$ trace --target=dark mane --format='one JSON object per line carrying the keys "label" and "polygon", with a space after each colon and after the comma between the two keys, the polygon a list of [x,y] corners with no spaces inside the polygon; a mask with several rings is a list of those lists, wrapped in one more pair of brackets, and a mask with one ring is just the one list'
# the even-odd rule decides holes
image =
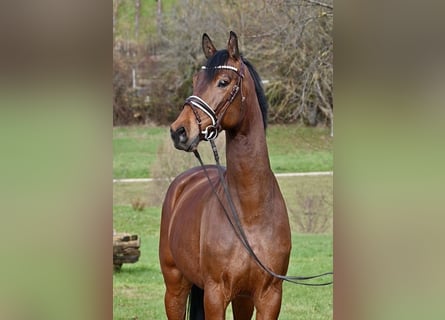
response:
{"label": "dark mane", "polygon": [[[242,60],[247,67],[254,81],[257,98],[259,103],[263,119],[264,129],[268,128],[267,127],[268,103],[262,85],[261,79],[259,75],[253,66],[248,60],[243,57],[241,57]],[[216,70],[215,68],[216,66],[225,65],[228,59],[229,55],[227,50],[220,50],[215,53],[212,58],[209,59],[206,64],[206,75],[209,80],[214,78]]]}

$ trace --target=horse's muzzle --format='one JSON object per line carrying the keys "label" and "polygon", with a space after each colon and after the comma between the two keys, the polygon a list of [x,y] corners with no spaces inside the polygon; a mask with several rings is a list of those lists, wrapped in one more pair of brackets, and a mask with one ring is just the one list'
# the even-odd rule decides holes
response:
{"label": "horse's muzzle", "polygon": [[179,127],[178,129],[174,130],[170,127],[170,132],[175,148],[189,152],[195,150],[199,142],[199,137],[190,141],[186,131],[184,127]]}

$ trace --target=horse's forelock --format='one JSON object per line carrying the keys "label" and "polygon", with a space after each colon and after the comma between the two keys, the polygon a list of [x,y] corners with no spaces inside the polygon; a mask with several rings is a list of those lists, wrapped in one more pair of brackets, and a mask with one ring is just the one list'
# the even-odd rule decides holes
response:
{"label": "horse's forelock", "polygon": [[211,58],[207,60],[206,67],[206,76],[209,81],[214,78],[215,74],[217,70],[215,67],[223,65],[225,65],[227,62],[229,55],[227,50],[220,50],[215,53]]}

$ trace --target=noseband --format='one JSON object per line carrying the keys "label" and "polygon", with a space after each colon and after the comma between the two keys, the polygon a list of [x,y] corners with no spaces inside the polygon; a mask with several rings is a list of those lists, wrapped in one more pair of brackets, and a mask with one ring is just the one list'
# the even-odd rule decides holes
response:
{"label": "noseband", "polygon": [[[231,70],[237,73],[238,77],[238,81],[233,87],[228,98],[214,109],[213,109],[201,98],[195,95],[188,96],[185,101],[184,106],[187,105],[191,106],[199,127],[200,133],[205,141],[215,140],[220,130],[220,122],[228,108],[233,101],[240,90],[242,84],[241,82],[244,77],[244,65],[242,61],[239,70],[232,66],[224,65],[213,67],[213,69],[222,69]],[[199,109],[211,119],[212,125],[207,126],[203,131],[201,127],[201,119],[196,109]],[[202,69],[207,69],[207,66],[202,66]],[[242,103],[245,99],[242,95]]]}

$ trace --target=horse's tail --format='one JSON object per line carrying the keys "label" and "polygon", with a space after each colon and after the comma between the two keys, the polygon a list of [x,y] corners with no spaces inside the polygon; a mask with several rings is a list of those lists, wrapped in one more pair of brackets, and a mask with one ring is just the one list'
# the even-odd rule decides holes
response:
{"label": "horse's tail", "polygon": [[192,320],[205,320],[204,307],[204,290],[200,288],[195,285],[193,285],[190,292],[189,299],[189,319]]}

